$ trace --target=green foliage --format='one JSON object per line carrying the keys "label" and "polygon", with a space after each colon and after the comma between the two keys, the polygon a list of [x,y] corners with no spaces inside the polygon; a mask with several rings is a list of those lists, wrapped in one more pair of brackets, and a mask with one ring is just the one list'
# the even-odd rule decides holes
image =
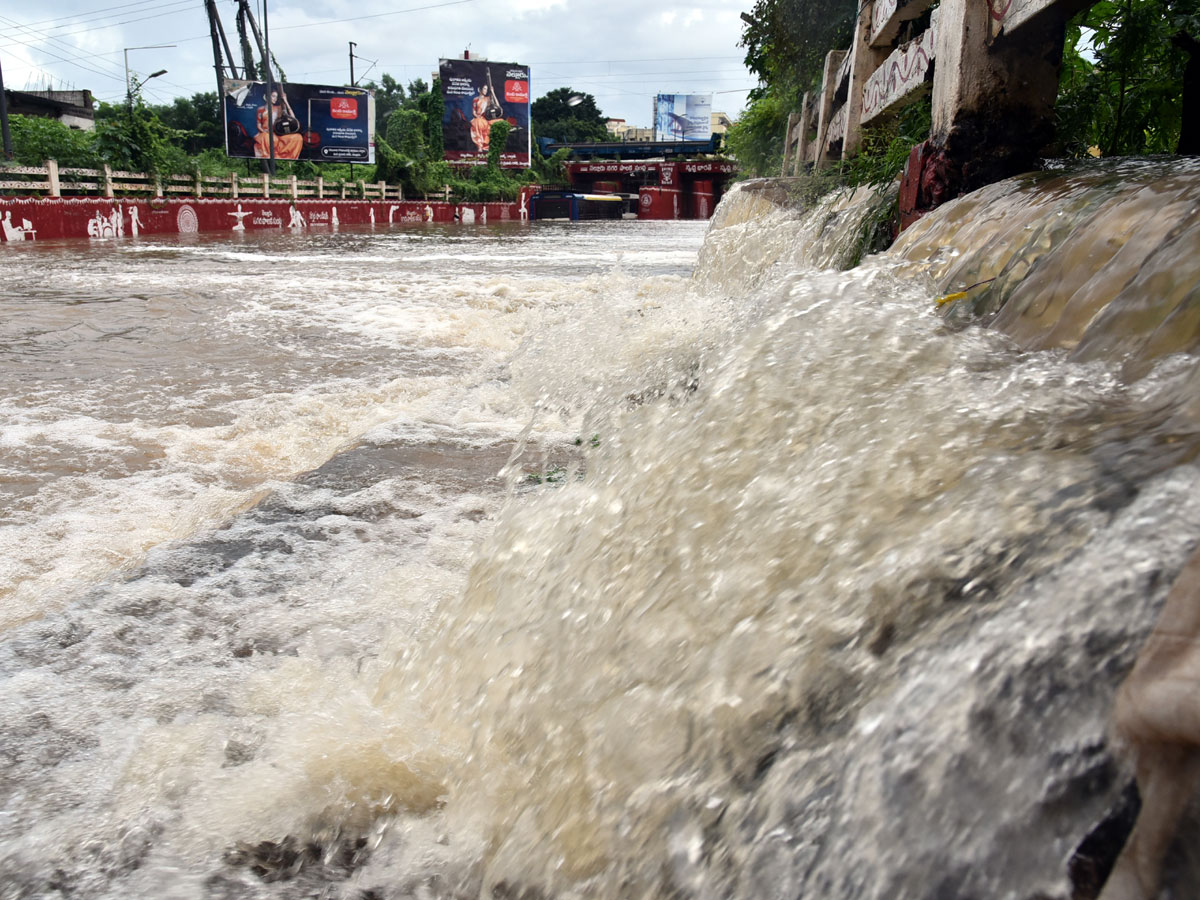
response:
{"label": "green foliage", "polygon": [[466,202],[512,201],[518,197],[522,185],[528,182],[499,169],[493,169],[488,166],[476,166],[471,168],[465,178],[451,176],[447,180],[455,197]]}
{"label": "green foliage", "polygon": [[794,105],[790,97],[784,98],[777,89],[769,88],[751,100],[739,119],[727,132],[725,145],[729,153],[741,163],[741,174],[752,177],[760,177],[779,174],[782,161],[783,145],[788,116]]}
{"label": "green foliage", "polygon": [[224,148],[224,126],[220,101],[216,92],[195,93],[191,98],[176,98],[170,105],[157,105],[149,107],[164,125],[177,131],[182,137],[185,153],[194,156],[209,148]]}
{"label": "green foliage", "polygon": [[908,106],[896,117],[876,126],[864,128],[859,151],[854,157],[839,164],[841,182],[851,186],[889,184],[900,175],[914,146],[927,140],[932,120],[931,98],[928,94],[920,100]]}
{"label": "green foliage", "polygon": [[1060,146],[1066,155],[1081,156],[1094,145],[1106,156],[1173,152],[1178,142],[1181,122],[1181,101],[1186,53],[1171,41],[1180,33],[1197,37],[1197,0],[1104,0],[1074,18],[1067,29],[1057,110]]}
{"label": "green foliage", "polygon": [[498,120],[490,124],[489,132],[488,169],[496,172],[500,170],[501,156],[505,149],[511,127],[506,121]]}
{"label": "green foliage", "polygon": [[858,7],[856,0],[757,0],[750,12],[743,15],[744,28],[740,43],[747,51],[745,62],[748,68],[759,76],[768,88],[777,92],[790,88],[800,93],[820,83],[826,54],[833,49],[849,47],[852,27]]}
{"label": "green foliage", "polygon": [[[406,197],[421,196],[441,190],[450,177],[450,169],[441,159],[441,126],[440,113],[433,111],[439,117],[432,128],[427,114],[417,105],[396,110],[388,119],[386,136],[376,136],[377,171],[380,179],[400,184]],[[430,92],[418,96],[418,104],[433,109]],[[429,145],[431,132],[435,134],[439,148],[435,156]]]}
{"label": "green foliage", "polygon": [[[421,96],[420,108],[425,117],[426,127],[426,142],[427,154],[431,159],[438,160],[442,159],[444,152],[443,132],[444,108],[440,79],[435,79],[429,91]],[[413,83],[410,87],[424,86],[423,82],[419,80]]]}
{"label": "green foliage", "polygon": [[553,185],[565,184],[567,180],[566,164],[571,154],[570,148],[561,148],[549,157],[543,155],[535,140],[532,145],[531,174],[538,183],[548,186]]}
{"label": "green foliage", "polygon": [[61,166],[77,168],[97,168],[103,164],[92,133],[72,129],[58,121],[47,118],[18,115],[11,115],[10,127],[15,163],[26,166],[41,166],[46,160],[55,159]]}
{"label": "green foliage", "polygon": [[408,165],[405,157],[396,151],[389,140],[377,134],[375,142],[376,160],[376,168],[378,179],[393,183],[400,183],[407,194],[411,191],[411,187],[408,183]]}
{"label": "green foliage", "polygon": [[408,160],[419,161],[428,157],[427,137],[428,133],[426,117],[423,113],[415,109],[400,109],[389,120],[387,130],[387,141],[399,153]]}
{"label": "green foliage", "polygon": [[[532,124],[537,133],[563,143],[573,143],[595,141],[605,141],[609,138],[604,116],[600,111],[592,95],[576,91],[569,87],[560,87],[533,102],[531,109]],[[570,101],[576,97],[580,98],[573,106]]]}
{"label": "green foliage", "polygon": [[366,82],[363,87],[374,92],[377,121],[386,127],[392,113],[401,108],[407,99],[404,88],[390,74],[384,73],[377,84],[374,80]]}
{"label": "green foliage", "polygon": [[208,148],[203,150],[193,158],[193,162],[202,175],[209,176],[226,176],[234,172],[245,175],[242,161],[229,158],[222,148]]}
{"label": "green foliage", "polygon": [[[425,95],[431,92],[431,87],[424,82],[423,79],[417,78],[409,83],[407,94],[407,98],[403,104],[404,108],[420,108],[422,102]],[[434,88],[440,95],[440,79],[434,79]]]}
{"label": "green foliage", "polygon": [[98,123],[95,134],[100,155],[115,169],[160,174],[193,172],[189,158],[183,148],[185,134],[164,124],[142,101],[136,92],[122,115],[112,116]]}

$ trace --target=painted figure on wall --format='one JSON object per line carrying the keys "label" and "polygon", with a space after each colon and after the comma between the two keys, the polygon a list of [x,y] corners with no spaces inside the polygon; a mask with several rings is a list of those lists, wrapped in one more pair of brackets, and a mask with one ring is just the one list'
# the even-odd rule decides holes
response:
{"label": "painted figure on wall", "polygon": [[5,241],[16,241],[33,240],[36,234],[31,221],[23,219],[21,226],[16,226],[12,221],[12,211],[6,210],[0,225]]}
{"label": "painted figure on wall", "polygon": [[242,203],[238,203],[236,212],[230,212],[228,215],[236,218],[236,222],[231,229],[233,231],[246,231],[244,219],[252,214],[247,211],[243,211]]}
{"label": "painted figure on wall", "polygon": [[94,238],[124,237],[124,214],[122,208],[116,206],[108,217],[104,216],[99,210],[88,222],[87,231],[89,237]]}

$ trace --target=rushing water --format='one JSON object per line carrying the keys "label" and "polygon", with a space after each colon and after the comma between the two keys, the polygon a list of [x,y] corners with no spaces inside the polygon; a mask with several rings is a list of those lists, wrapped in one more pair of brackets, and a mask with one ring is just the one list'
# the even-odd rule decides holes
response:
{"label": "rushing water", "polygon": [[[936,312],[937,273],[897,254],[839,273],[798,252],[830,229],[779,211],[739,212],[734,193],[706,241],[702,222],[223,236],[3,247],[0,280],[0,897],[756,897],[795,893],[820,868],[785,809],[784,770],[796,798],[817,796],[822,742],[886,732],[888,698],[922,648],[973,619],[1030,607],[1066,566],[1100,571],[1126,547],[1176,561],[1200,516],[1189,434],[1177,421],[1195,361],[1175,354],[1132,383],[1113,362],[1024,349],[997,331],[948,328]],[[918,896],[848,885],[825,896]]]}

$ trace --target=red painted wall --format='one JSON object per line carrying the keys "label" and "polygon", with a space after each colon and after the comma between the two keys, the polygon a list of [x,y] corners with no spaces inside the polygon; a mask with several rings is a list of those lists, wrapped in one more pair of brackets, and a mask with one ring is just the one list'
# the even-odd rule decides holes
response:
{"label": "red painted wall", "polygon": [[59,198],[0,197],[0,242],[68,238],[94,238],[206,232],[324,228],[330,229],[345,225],[421,224],[427,222],[478,224],[503,221],[527,221],[528,198],[537,188],[523,188],[521,200],[515,203],[483,203],[461,204],[428,201],[401,201],[249,199]]}
{"label": "red painted wall", "polygon": [[680,190],[672,187],[661,187],[645,186],[640,189],[638,219],[678,219],[684,217]]}

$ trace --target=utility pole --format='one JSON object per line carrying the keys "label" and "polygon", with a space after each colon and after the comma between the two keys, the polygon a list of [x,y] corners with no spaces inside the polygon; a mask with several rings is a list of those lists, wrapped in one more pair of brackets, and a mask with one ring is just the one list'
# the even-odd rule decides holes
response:
{"label": "utility pole", "polygon": [[271,175],[275,175],[275,153],[273,107],[271,96],[273,84],[273,75],[270,61],[269,32],[267,0],[263,0],[263,30],[264,56],[263,60],[266,76],[266,103],[267,111],[269,151],[268,170]]}
{"label": "utility pole", "polygon": [[7,103],[3,80],[2,67],[0,67],[0,133],[2,133],[3,154],[6,160],[10,160],[14,157],[9,126]]}
{"label": "utility pole", "polygon": [[[356,42],[349,42],[350,83],[351,81],[351,87],[355,87],[354,60],[354,51],[356,46]],[[349,166],[350,178],[353,183],[354,164],[350,161]]]}

